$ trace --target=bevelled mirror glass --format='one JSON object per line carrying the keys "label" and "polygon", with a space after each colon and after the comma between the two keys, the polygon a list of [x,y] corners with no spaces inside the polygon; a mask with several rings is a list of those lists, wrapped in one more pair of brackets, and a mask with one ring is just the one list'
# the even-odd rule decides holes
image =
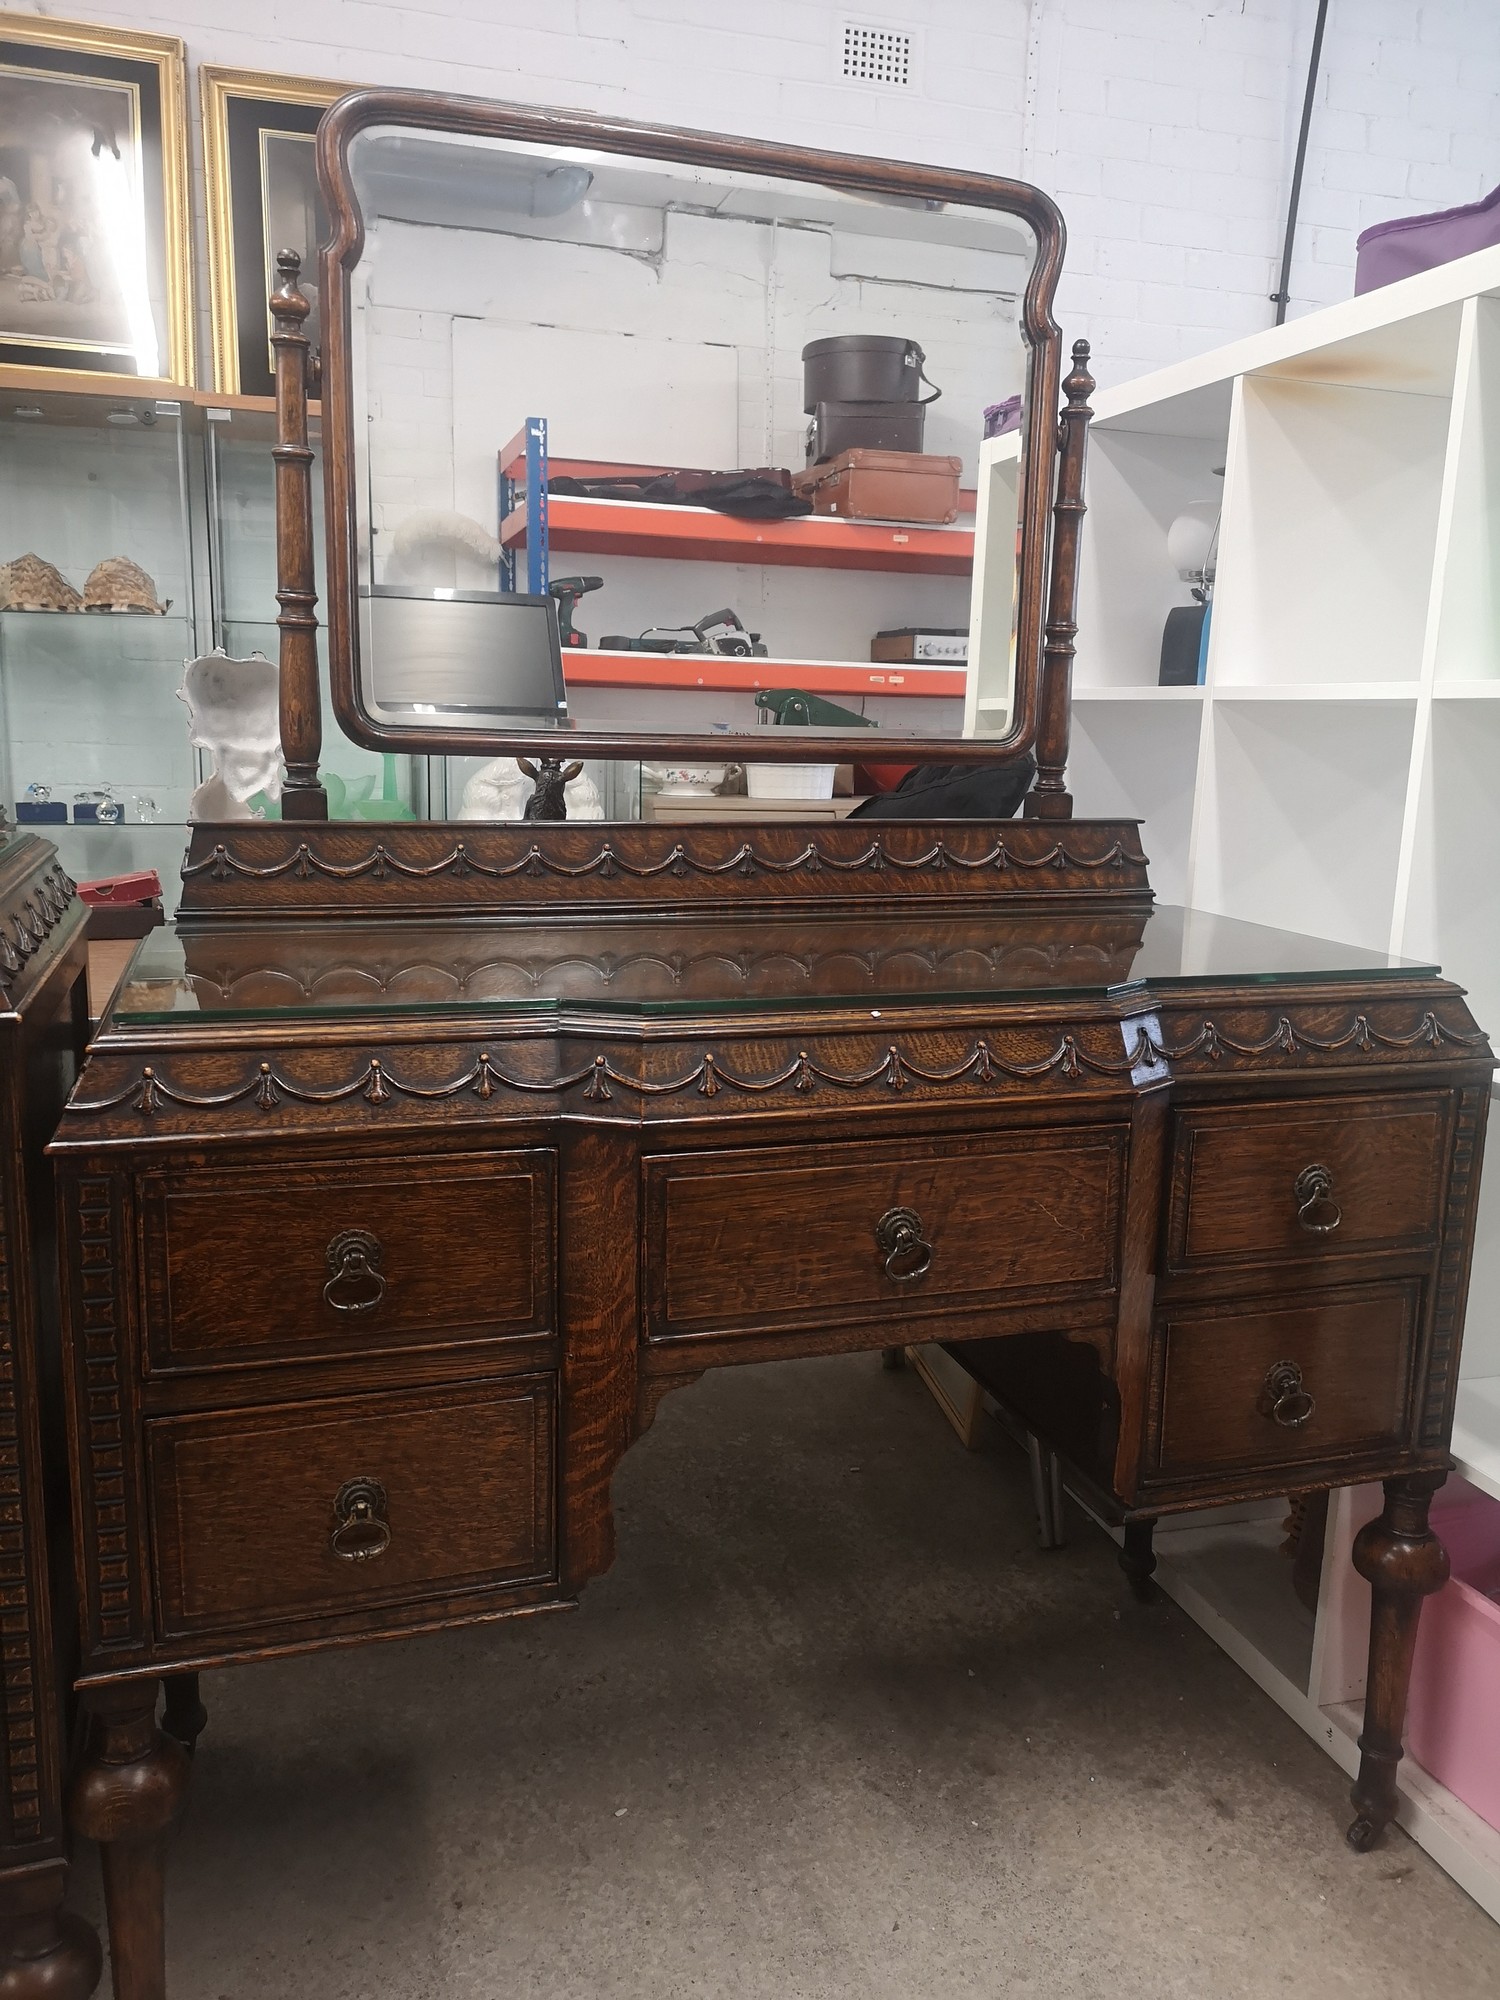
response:
{"label": "bevelled mirror glass", "polygon": [[[336,234],[325,254],[324,420],[329,462],[329,606],[335,706],[348,733],[380,748],[645,760],[649,783],[710,786],[738,766],[782,799],[852,757],[873,766],[1022,752],[1033,735],[1058,368],[1050,302],[1062,241],[1047,198],[1019,184],[460,101],[364,92],[325,119],[319,153]],[[987,427],[1023,430],[1020,456],[981,457]]]}

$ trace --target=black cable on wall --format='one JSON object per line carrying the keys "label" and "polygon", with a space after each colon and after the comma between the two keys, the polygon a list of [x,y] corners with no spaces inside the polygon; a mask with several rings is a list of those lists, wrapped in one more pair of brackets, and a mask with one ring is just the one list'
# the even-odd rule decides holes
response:
{"label": "black cable on wall", "polygon": [[1278,290],[1269,296],[1276,307],[1275,325],[1284,323],[1290,296],[1289,281],[1306,154],[1319,71],[1328,4],[1328,0],[1318,0],[1308,75],[1290,193]]}

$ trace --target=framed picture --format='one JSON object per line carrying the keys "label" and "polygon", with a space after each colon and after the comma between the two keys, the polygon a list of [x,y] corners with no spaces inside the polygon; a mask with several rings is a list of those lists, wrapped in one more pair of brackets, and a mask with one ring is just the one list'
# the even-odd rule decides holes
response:
{"label": "framed picture", "polygon": [[191,384],[193,378],[192,264],[183,43],[171,37],[0,12],[0,366],[134,376]]}
{"label": "framed picture", "polygon": [[314,138],[323,110],[352,86],[203,65],[200,70],[208,214],[215,385],[223,393],[270,396],[274,389],[269,298],[276,285],[275,256],[280,249],[290,248],[302,255],[306,292],[313,309],[305,328],[315,350],[320,342],[314,253],[328,232],[327,217],[316,182]]}

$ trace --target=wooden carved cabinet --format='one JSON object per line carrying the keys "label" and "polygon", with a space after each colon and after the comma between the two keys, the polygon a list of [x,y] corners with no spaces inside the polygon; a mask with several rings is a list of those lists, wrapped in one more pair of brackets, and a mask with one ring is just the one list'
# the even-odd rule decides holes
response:
{"label": "wooden carved cabinet", "polygon": [[[296,836],[306,868],[282,870],[289,835],[275,828],[200,833],[188,864],[195,913],[142,947],[55,1142],[71,1317],[70,1368],[88,1693],[97,1747],[74,1785],[79,1826],[105,1839],[118,1991],[158,1991],[161,1843],[183,1793],[182,1752],[155,1727],[157,1691],[208,1665],[566,1605],[611,1558],[610,1475],[665,1390],[722,1363],[946,1340],[1065,1457],[1107,1515],[1130,1524],[1134,1570],[1149,1571],[1148,1523],[1167,1511],[1354,1480],[1388,1479],[1391,1503],[1365,1544],[1378,1628],[1355,1840],[1365,1844],[1393,1812],[1406,1637],[1440,1562],[1421,1515],[1444,1470],[1491,1056],[1458,991],[1430,969],[1150,904],[1131,829],[1082,821],[929,829],[560,829],[548,862],[527,829],[484,828],[401,869],[352,828]],[[313,917],[331,871],[357,879],[347,923]],[[106,1803],[124,1768],[137,1788],[134,1824],[117,1834]],[[926,895],[920,942],[909,927],[912,885]],[[733,910],[717,873],[733,843]],[[1045,904],[1027,870],[1049,860]]]}

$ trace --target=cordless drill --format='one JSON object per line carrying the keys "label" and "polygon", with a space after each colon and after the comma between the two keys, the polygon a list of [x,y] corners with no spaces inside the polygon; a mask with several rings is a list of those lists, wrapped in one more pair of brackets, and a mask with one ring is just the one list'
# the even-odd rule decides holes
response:
{"label": "cordless drill", "polygon": [[572,576],[551,581],[547,589],[557,604],[560,643],[563,649],[587,647],[587,636],[574,626],[573,617],[577,604],[583,596],[602,587],[605,579],[598,576]]}

